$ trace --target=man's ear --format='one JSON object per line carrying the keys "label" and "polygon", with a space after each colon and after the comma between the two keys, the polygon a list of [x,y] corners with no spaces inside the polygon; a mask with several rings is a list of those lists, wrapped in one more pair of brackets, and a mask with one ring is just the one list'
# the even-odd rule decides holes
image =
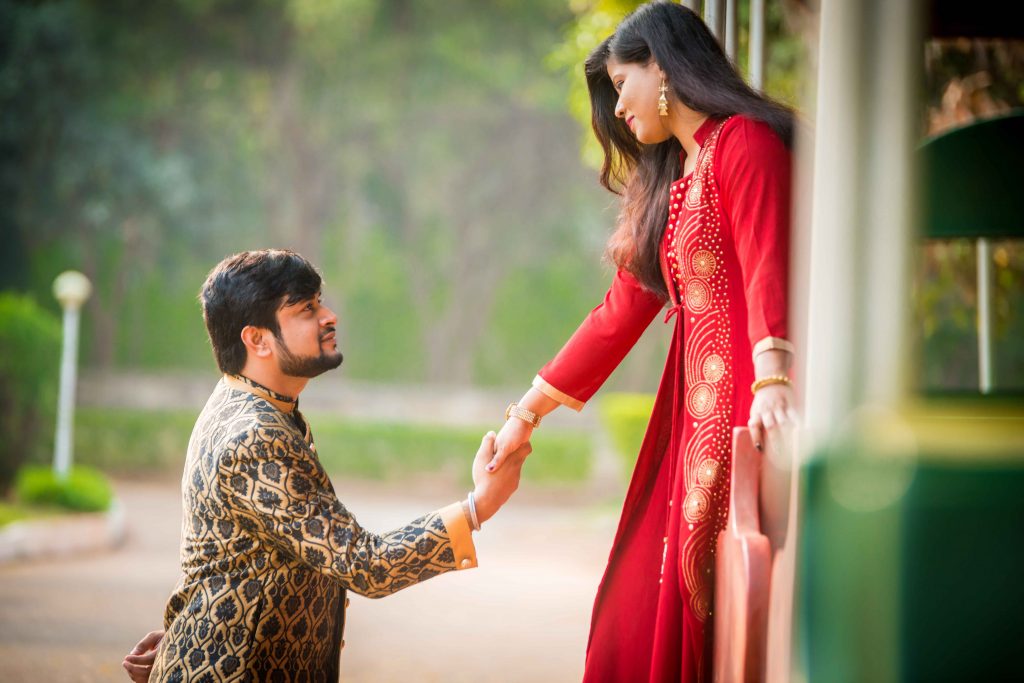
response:
{"label": "man's ear", "polygon": [[267,358],[271,356],[273,352],[269,341],[270,333],[267,329],[249,325],[243,328],[240,335],[242,341],[249,353],[257,357],[263,358]]}

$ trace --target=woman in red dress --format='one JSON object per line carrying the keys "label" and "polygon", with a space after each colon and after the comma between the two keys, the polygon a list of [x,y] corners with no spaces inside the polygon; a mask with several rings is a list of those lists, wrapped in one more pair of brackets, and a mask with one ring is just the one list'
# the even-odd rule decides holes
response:
{"label": "woman in red dress", "polygon": [[790,147],[794,125],[792,112],[747,87],[700,18],[677,3],[655,2],[637,9],[590,55],[585,66],[592,106],[593,129],[605,152],[601,183],[622,196],[622,209],[607,251],[618,270],[603,302],[592,311],[554,359],[541,369],[531,388],[513,408],[499,434],[492,468],[529,437],[540,418],[561,404],[579,411],[626,355],[652,320],[668,305],[664,319],[676,328],[651,418],[626,497],[616,537],[594,605],[584,682],[710,681],[714,556],[715,540],[727,521],[732,428],[749,425],[759,449],[766,430],[793,419],[789,370],[793,346],[787,341],[788,232],[790,219]]}

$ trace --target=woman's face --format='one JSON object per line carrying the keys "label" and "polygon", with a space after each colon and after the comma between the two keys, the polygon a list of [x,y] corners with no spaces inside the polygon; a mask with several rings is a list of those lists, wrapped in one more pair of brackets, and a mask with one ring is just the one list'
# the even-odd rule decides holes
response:
{"label": "woman's face", "polygon": [[653,60],[646,64],[616,62],[615,57],[608,57],[607,70],[615,89],[619,96],[615,108],[615,116],[622,118],[640,143],[647,144],[661,143],[673,135],[666,126],[667,118],[659,115],[658,104],[663,73]]}

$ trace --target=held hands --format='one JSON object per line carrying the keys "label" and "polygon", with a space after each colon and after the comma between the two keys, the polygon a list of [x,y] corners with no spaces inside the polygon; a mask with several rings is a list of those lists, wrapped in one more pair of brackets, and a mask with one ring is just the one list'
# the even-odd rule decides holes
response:
{"label": "held hands", "polygon": [[[528,446],[534,427],[520,418],[510,417],[500,430],[494,442],[495,446],[494,453],[486,470],[496,472],[511,454],[515,452],[525,444]],[[531,449],[526,452],[528,456]]]}
{"label": "held hands", "polygon": [[528,441],[520,443],[508,453],[505,460],[507,466],[498,471],[490,472],[488,467],[495,450],[495,432],[488,432],[484,437],[473,463],[472,474],[475,487],[474,494],[478,519],[481,524],[494,515],[505,503],[518,488],[522,465],[532,449]]}
{"label": "held hands", "polygon": [[766,432],[777,427],[794,426],[798,423],[799,418],[793,406],[793,391],[790,386],[783,384],[773,384],[761,388],[754,395],[748,426],[755,446],[759,451],[763,451]]}
{"label": "held hands", "polygon": [[161,630],[148,633],[133,649],[124,659],[123,665],[131,680],[137,683],[146,683],[149,678],[156,655],[156,649],[165,632]]}

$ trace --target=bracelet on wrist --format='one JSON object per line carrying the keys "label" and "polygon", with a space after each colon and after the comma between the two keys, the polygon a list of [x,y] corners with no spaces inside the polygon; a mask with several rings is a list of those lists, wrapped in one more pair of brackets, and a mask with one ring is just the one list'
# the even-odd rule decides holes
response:
{"label": "bracelet on wrist", "polygon": [[473,492],[469,492],[468,497],[468,503],[471,521],[471,525],[474,531],[479,531],[481,527],[477,513],[474,494]]}
{"label": "bracelet on wrist", "polygon": [[782,375],[772,375],[757,380],[752,383],[751,388],[752,394],[756,394],[756,392],[766,386],[780,384],[792,387],[792,382],[789,377]]}
{"label": "bracelet on wrist", "polygon": [[505,417],[506,421],[511,417],[515,417],[526,422],[535,428],[539,427],[542,418],[532,411],[521,407],[515,402],[510,403],[505,412]]}

